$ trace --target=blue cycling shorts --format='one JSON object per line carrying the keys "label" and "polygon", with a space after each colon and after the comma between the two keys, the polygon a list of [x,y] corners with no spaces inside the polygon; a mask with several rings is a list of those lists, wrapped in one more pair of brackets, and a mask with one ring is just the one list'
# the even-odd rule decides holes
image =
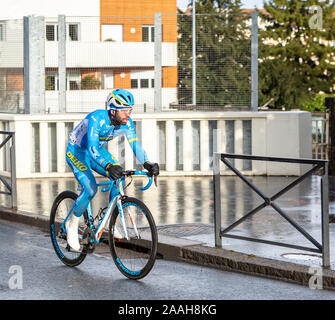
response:
{"label": "blue cycling shorts", "polygon": [[[66,152],[66,159],[68,164],[72,170],[76,179],[80,184],[82,188],[81,192],[75,203],[74,214],[79,217],[84,213],[87,208],[89,203],[97,192],[97,184],[93,172],[93,170],[103,176],[107,176],[106,172],[103,167],[99,166],[96,162],[91,159],[89,153],[87,149],[83,149],[74,144],[70,142],[68,145]],[[103,147],[99,148],[99,152],[104,158],[108,160],[112,163],[112,155]],[[113,199],[117,192],[114,186],[111,191],[109,200]]]}

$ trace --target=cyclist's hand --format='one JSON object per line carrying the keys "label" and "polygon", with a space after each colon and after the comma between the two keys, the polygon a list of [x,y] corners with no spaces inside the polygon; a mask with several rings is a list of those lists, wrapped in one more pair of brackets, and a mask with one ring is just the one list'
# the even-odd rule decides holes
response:
{"label": "cyclist's hand", "polygon": [[148,169],[149,175],[150,176],[158,176],[159,174],[159,167],[158,163],[154,163],[147,161],[143,164],[143,166],[147,171]]}
{"label": "cyclist's hand", "polygon": [[105,169],[109,176],[114,180],[115,180],[119,179],[122,175],[122,171],[123,171],[121,166],[119,165],[114,165],[110,163],[106,165]]}

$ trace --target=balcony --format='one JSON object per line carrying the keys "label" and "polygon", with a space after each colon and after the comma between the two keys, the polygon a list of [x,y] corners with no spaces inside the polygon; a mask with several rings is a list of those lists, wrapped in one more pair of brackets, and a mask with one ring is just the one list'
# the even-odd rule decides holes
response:
{"label": "balcony", "polygon": [[[87,42],[78,41],[66,43],[66,68],[88,68],[121,67],[152,67],[154,64],[154,43],[138,42]],[[23,47],[23,42],[4,41],[0,43],[0,52],[1,56],[0,63],[0,68],[23,68],[24,64]],[[162,66],[177,66],[177,43],[170,43],[162,43]],[[45,42],[45,68],[58,68],[58,42]]]}

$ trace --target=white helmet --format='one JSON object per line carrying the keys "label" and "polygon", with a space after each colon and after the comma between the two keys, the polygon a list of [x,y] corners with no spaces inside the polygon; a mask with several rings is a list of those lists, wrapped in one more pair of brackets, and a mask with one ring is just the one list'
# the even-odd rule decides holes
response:
{"label": "white helmet", "polygon": [[108,95],[106,99],[106,107],[112,110],[122,109],[132,107],[134,103],[134,98],[132,94],[128,91],[124,89],[116,89],[111,92]]}

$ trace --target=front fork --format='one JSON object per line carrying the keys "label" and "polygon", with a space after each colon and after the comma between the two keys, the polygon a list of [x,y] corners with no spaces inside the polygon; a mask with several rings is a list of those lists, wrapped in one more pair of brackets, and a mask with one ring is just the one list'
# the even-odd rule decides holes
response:
{"label": "front fork", "polygon": [[126,239],[129,240],[128,234],[126,226],[124,214],[122,206],[121,198],[120,195],[117,199],[117,205],[118,209],[122,224],[124,230],[124,234]]}
{"label": "front fork", "polygon": [[127,240],[130,240],[127,230],[126,224],[125,221],[125,214],[128,214],[129,218],[131,224],[134,229],[135,235],[138,240],[139,238],[139,234],[136,225],[135,219],[130,207],[129,206],[124,208],[122,208],[122,204],[121,197],[118,197],[117,204],[122,224],[124,230],[124,234]]}

